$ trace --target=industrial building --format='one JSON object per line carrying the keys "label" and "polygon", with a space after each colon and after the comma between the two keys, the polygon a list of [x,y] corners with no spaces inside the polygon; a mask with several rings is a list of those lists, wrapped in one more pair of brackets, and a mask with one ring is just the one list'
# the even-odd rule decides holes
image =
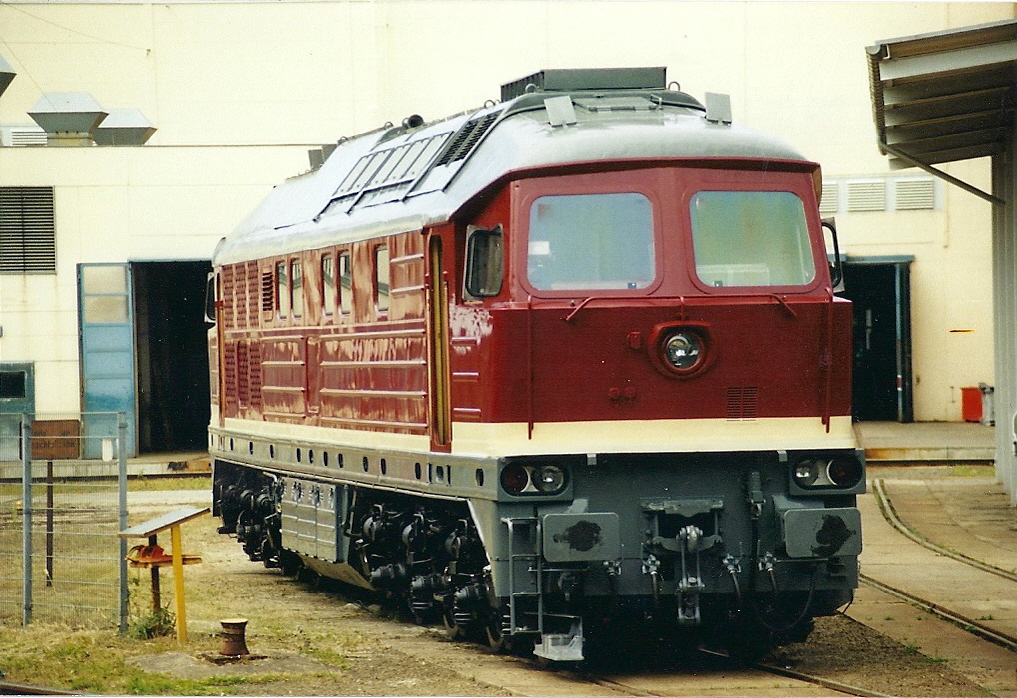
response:
{"label": "industrial building", "polygon": [[[877,144],[867,48],[889,37],[939,32],[1015,19],[1012,3],[777,3],[380,0],[241,2],[7,0],[0,9],[0,410],[78,419],[87,435],[94,413],[127,413],[132,453],[204,447],[207,417],[205,277],[214,248],[275,184],[310,167],[340,139],[418,114],[429,120],[480,106],[497,97],[500,85],[548,67],[666,66],[668,77],[691,95],[729,93],[736,122],[782,137],[824,167],[822,213],[837,220],[846,277],[844,295],[855,301],[855,416],[863,420],[932,421],[989,420],[996,373],[993,346],[993,205],[918,167],[893,168]],[[947,175],[992,191],[992,158],[979,154],[938,165]],[[787,338],[771,337],[776,361]],[[972,414],[970,397],[983,397]]]}

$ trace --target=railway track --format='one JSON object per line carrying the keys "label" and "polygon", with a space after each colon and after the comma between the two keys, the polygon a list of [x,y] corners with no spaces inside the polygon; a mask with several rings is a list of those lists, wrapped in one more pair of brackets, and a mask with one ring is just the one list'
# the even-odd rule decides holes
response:
{"label": "railway track", "polygon": [[[912,604],[985,640],[1017,652],[1017,637],[993,628],[982,621],[911,592],[876,579],[869,575],[861,574],[860,578],[863,583]],[[1017,594],[1017,574],[994,566],[936,544],[911,529],[899,517],[891,499],[887,494],[882,478],[872,482],[873,495],[881,513],[889,525],[913,542],[939,555],[947,557],[981,573],[994,576],[1014,583],[1014,593]]]}
{"label": "railway track", "polygon": [[[702,650],[693,657],[686,658],[681,664],[682,670],[678,675],[663,679],[662,674],[672,673],[664,666],[650,671],[630,667],[616,675],[593,671],[579,671],[564,668],[553,670],[571,675],[576,679],[600,688],[630,696],[669,696],[686,694],[690,688],[688,684],[690,675],[695,678],[715,676],[722,682],[769,684],[772,676],[791,681],[783,688],[799,690],[808,687],[808,695],[824,695],[823,690],[836,695],[845,695],[872,698],[888,698],[891,694],[851,685],[828,678],[809,674],[770,664],[763,663],[742,667],[733,667],[726,656]],[[744,686],[736,693],[751,696],[754,692],[742,693]]]}
{"label": "railway track", "polygon": [[57,689],[49,688],[14,682],[0,681],[0,695],[82,695],[79,693],[74,693]]}

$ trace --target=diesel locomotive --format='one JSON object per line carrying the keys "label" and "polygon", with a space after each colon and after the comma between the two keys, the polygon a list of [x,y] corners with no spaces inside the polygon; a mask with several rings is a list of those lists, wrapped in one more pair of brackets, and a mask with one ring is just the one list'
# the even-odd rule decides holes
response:
{"label": "diesel locomotive", "polygon": [[754,658],[778,644],[804,640],[815,620],[849,603],[857,585],[862,526],[855,499],[865,488],[864,457],[855,444],[850,408],[851,308],[837,295],[837,257],[826,250],[837,234],[820,219],[821,169],[782,141],[733,124],[728,97],[708,94],[702,103],[667,82],[664,68],[547,70],[503,86],[500,101],[431,123],[418,116],[326,147],[310,171],[280,183],[214,254],[214,325],[210,332],[214,512],[253,560],[291,573],[301,568],[395,598],[420,622],[441,622],[452,637],[484,636],[493,648],[522,648],[550,661],[579,661],[596,633],[637,625]]}

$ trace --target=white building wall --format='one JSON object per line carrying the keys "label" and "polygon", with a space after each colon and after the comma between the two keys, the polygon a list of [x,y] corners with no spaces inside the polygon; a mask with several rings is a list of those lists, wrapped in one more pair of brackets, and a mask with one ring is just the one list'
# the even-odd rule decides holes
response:
{"label": "white building wall", "polygon": [[[497,99],[499,85],[544,68],[663,65],[682,89],[700,98],[707,91],[730,93],[736,121],[786,138],[835,179],[888,175],[886,158],[877,151],[871,116],[864,47],[881,39],[1013,18],[1011,3],[662,2],[353,0],[334,2],[8,2],[0,4],[0,51],[18,75],[0,101],[0,125],[32,123],[26,113],[43,92],[88,91],[106,108],[137,107],[159,128],[148,145],[138,148],[0,148],[0,186],[56,186],[59,273],[54,277],[0,277],[0,361],[36,360],[38,411],[74,411],[78,405],[76,265],[80,262],[203,259],[273,184],[307,168],[306,149],[418,113],[432,120]],[[843,250],[852,256],[913,255],[912,275],[915,418],[921,420],[960,420],[960,387],[993,382],[990,206],[970,194],[941,186],[939,205],[934,211],[842,213],[837,217]],[[950,172],[988,189],[989,164],[979,161],[948,166]]]}

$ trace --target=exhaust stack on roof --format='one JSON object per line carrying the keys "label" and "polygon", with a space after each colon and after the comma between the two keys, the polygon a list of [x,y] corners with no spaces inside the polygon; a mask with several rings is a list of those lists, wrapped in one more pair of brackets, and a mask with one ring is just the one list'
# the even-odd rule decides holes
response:
{"label": "exhaust stack on roof", "polygon": [[60,146],[66,145],[73,146],[91,145],[96,128],[107,117],[107,113],[90,94],[82,92],[43,94],[28,113],[33,120],[47,132],[47,145]]}
{"label": "exhaust stack on roof", "polygon": [[110,109],[108,115],[95,130],[93,136],[95,143],[101,146],[140,146],[147,142],[157,129],[139,109]]}

